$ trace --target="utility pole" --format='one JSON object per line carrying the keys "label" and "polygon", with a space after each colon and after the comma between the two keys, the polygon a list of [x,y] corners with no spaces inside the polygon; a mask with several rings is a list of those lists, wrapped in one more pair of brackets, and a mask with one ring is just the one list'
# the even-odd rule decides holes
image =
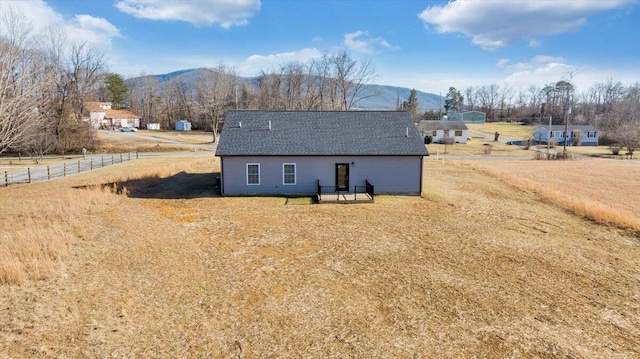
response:
{"label": "utility pole", "polygon": [[551,132],[552,120],[552,116],[550,113],[549,118],[549,125],[547,141],[547,159],[550,159],[550,148]]}

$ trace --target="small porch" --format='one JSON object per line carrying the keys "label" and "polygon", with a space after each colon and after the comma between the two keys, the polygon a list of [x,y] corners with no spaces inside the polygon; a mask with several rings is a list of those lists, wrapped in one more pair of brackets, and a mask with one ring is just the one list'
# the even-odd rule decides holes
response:
{"label": "small porch", "polygon": [[374,190],[374,186],[366,180],[364,186],[354,186],[354,191],[344,190],[338,190],[335,185],[329,186],[324,186],[320,185],[320,181],[318,179],[317,186],[317,201],[319,204],[326,203],[339,203],[343,204],[354,203],[370,203],[374,202],[375,193]]}

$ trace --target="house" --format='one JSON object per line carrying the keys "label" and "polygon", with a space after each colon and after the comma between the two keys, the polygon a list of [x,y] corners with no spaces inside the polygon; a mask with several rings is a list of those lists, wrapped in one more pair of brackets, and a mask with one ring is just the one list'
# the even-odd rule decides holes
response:
{"label": "house", "polygon": [[191,122],[183,120],[182,120],[175,123],[175,130],[178,131],[191,131]]}
{"label": "house", "polygon": [[465,123],[485,123],[486,118],[486,114],[483,112],[473,110],[475,111],[455,112],[451,113],[446,117],[446,121],[461,121]]}
{"label": "house", "polygon": [[451,121],[423,120],[416,124],[416,126],[423,140],[427,136],[432,136],[432,142],[437,143],[444,142],[445,139],[450,138],[456,143],[467,143],[468,135],[468,128],[463,121]]}
{"label": "house", "polygon": [[422,176],[423,156],[429,156],[408,112],[384,111],[262,111],[236,110],[227,112],[216,154],[221,158],[221,194],[226,195],[316,195],[331,194],[341,196],[366,192],[374,193],[420,195],[422,190]]}
{"label": "house", "polygon": [[552,125],[549,132],[549,125],[537,125],[533,131],[533,140],[539,143],[547,144],[548,142],[549,134],[551,139],[556,141],[557,144],[563,145],[566,137],[567,145],[580,146],[598,146],[599,135],[600,131],[596,128],[590,125],[570,125],[566,127],[568,133],[565,137],[565,125]]}
{"label": "house", "polygon": [[118,110],[112,109],[112,103],[108,102],[85,102],[83,105],[83,119],[91,123],[96,128],[110,128],[133,127],[140,128],[140,117],[130,110],[126,109],[122,109]]}

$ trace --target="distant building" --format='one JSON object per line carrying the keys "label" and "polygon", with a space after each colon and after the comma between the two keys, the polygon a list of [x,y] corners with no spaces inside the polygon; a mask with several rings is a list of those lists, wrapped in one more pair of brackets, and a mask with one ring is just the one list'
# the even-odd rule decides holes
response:
{"label": "distant building", "polygon": [[112,108],[112,103],[108,102],[84,102],[83,107],[82,116],[84,121],[90,122],[94,128],[110,128],[133,127],[140,128],[140,117],[132,111],[127,109],[116,110]]}
{"label": "distant building", "polygon": [[551,139],[556,141],[557,144],[563,145],[566,139],[567,145],[578,146],[597,146],[599,138],[599,130],[593,126],[587,125],[571,125],[567,126],[568,133],[565,133],[565,125],[551,125],[551,131],[549,131],[549,125],[539,125],[534,128],[533,133],[533,138],[535,142],[547,144],[549,135]]}
{"label": "distant building", "polygon": [[416,126],[422,138],[430,135],[434,143],[442,142],[445,138],[451,138],[456,143],[466,143],[468,136],[468,127],[461,121],[451,121],[423,120],[416,124]]}
{"label": "distant building", "polygon": [[473,110],[475,111],[454,112],[443,118],[443,120],[448,121],[461,121],[465,123],[485,123],[486,119],[486,114],[483,112]]}
{"label": "distant building", "polygon": [[182,120],[175,123],[175,130],[178,131],[191,131],[191,122],[183,120]]}

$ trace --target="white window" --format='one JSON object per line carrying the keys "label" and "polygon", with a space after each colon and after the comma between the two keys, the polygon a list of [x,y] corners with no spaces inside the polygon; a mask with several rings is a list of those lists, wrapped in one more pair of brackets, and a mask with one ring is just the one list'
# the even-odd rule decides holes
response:
{"label": "white window", "polygon": [[256,163],[248,163],[246,166],[246,181],[247,185],[260,185],[260,164]]}
{"label": "white window", "polygon": [[455,136],[459,137],[462,136],[462,131],[460,130],[455,130]]}
{"label": "white window", "polygon": [[590,138],[595,138],[596,136],[596,132],[594,131],[590,131],[587,133],[587,137]]}
{"label": "white window", "polygon": [[284,163],[283,166],[283,184],[286,185],[295,185],[296,183],[296,164],[294,163]]}

